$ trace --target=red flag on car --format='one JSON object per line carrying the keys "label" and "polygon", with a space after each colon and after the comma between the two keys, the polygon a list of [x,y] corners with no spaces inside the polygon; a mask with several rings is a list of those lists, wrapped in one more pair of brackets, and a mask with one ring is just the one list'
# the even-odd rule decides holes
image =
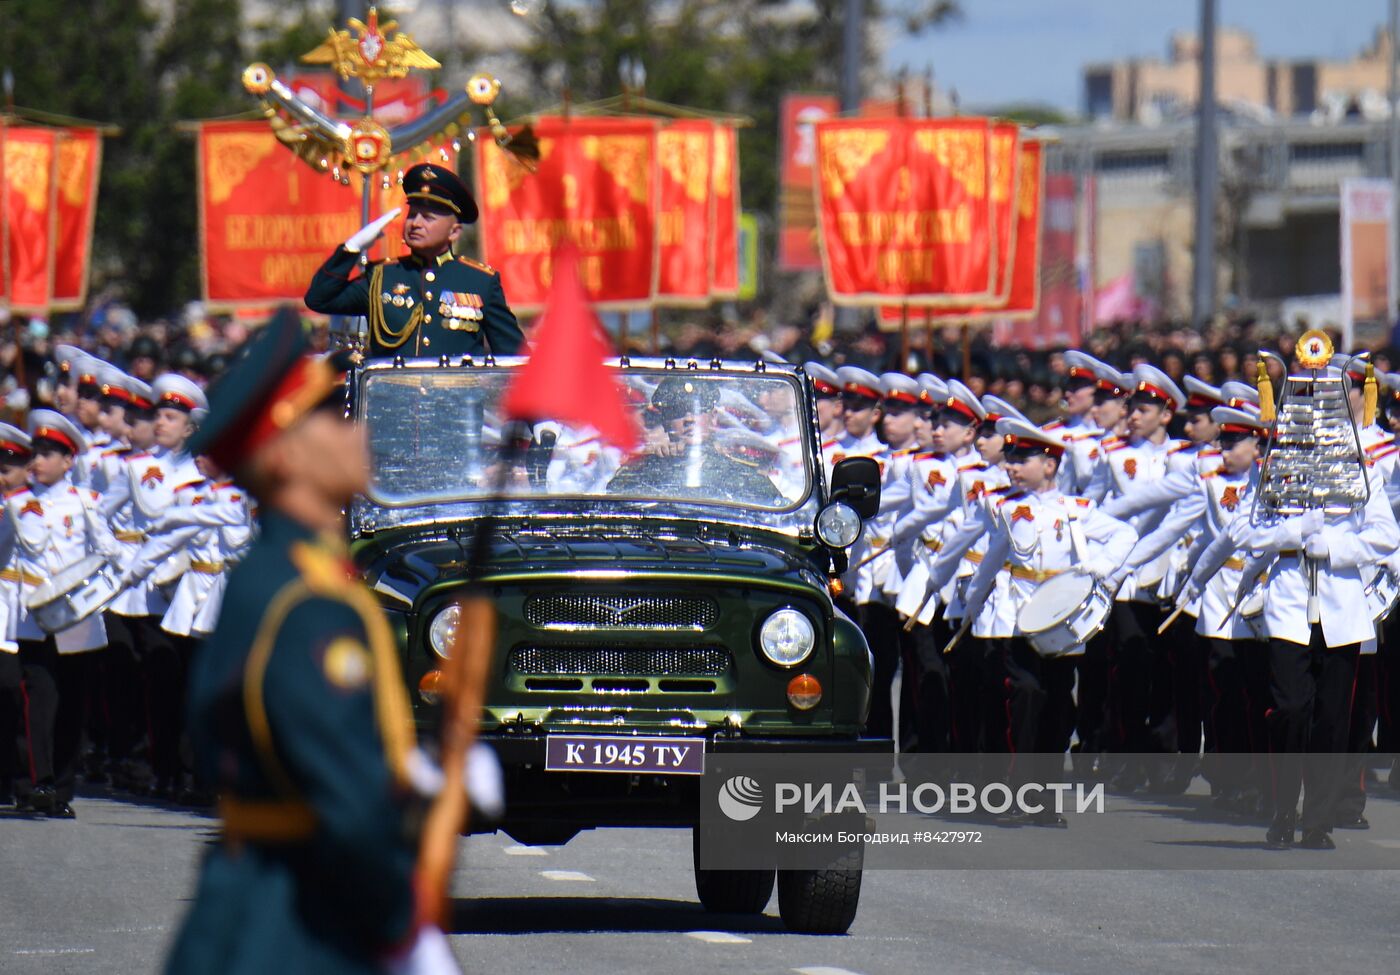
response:
{"label": "red flag on car", "polygon": [[535,330],[529,360],[514,376],[501,405],[506,418],[529,421],[553,420],[576,427],[592,427],[603,441],[624,450],[634,450],[641,441],[641,430],[616,374],[604,364],[612,349],[602,325],[590,307],[578,270],[578,254],[570,247],[554,254],[553,280],[541,318]]}

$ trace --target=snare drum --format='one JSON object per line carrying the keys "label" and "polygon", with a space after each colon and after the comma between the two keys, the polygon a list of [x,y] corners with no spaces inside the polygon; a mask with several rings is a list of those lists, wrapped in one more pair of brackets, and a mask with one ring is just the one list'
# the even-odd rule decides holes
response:
{"label": "snare drum", "polygon": [[1103,628],[1113,604],[1112,595],[1106,586],[1084,573],[1072,570],[1050,578],[1040,585],[1021,609],[1017,621],[1018,628],[1041,656],[1052,657],[1083,652],[1084,644]]}
{"label": "snare drum", "polygon": [[1400,580],[1388,566],[1381,566],[1375,576],[1367,585],[1365,591],[1368,608],[1374,621],[1379,624],[1390,614],[1400,597]]}
{"label": "snare drum", "polygon": [[120,571],[101,557],[94,554],[68,566],[34,589],[24,601],[37,624],[48,633],[56,633],[69,629],[104,608],[119,594]]}

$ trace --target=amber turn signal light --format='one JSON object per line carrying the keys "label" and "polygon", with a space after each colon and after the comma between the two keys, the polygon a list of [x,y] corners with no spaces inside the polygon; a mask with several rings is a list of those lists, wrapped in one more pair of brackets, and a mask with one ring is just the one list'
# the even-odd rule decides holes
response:
{"label": "amber turn signal light", "polygon": [[419,683],[419,690],[420,696],[427,704],[437,704],[440,699],[440,686],[444,677],[440,670],[435,669],[429,671],[422,676]]}
{"label": "amber turn signal light", "polygon": [[787,687],[787,696],[791,705],[800,710],[809,710],[813,708],[820,702],[822,694],[822,687],[816,678],[808,674],[801,674],[792,678]]}

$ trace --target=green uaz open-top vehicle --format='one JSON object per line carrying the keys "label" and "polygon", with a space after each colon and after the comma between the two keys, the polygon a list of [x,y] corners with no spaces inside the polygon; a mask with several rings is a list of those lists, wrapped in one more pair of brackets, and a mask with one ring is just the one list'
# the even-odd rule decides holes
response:
{"label": "green uaz open-top vehicle", "polygon": [[[351,510],[354,558],[397,632],[424,739],[436,729],[434,674],[450,651],[475,528],[489,507],[499,518],[481,574],[498,610],[498,636],[480,732],[504,765],[507,803],[499,828],[524,844],[563,844],[582,828],[695,825],[701,774],[706,753],[750,750],[777,753],[887,749],[889,743],[861,739],[873,682],[870,651],[859,628],[833,605],[831,581],[878,497],[878,473],[869,459],[844,460],[832,476],[837,501],[829,495],[820,454],[810,381],[795,367],[748,363],[624,359],[615,368],[646,434],[642,448],[628,457],[587,431],[542,422],[530,427],[502,423],[497,406],[521,359],[452,364],[426,360],[373,362],[354,375],[355,412],[368,429],[374,461],[371,489]],[[858,870],[785,872],[778,879],[780,910],[791,928],[843,931],[853,920],[861,880]],[[761,912],[774,887],[774,871],[703,871],[696,868],[700,900],[715,910]],[[487,500],[503,484],[504,498]]]}

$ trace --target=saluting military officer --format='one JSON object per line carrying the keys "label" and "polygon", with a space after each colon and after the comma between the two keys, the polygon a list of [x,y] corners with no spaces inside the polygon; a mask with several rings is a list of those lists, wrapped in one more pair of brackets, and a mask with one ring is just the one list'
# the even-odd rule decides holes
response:
{"label": "saluting military officer", "polygon": [[244,483],[260,504],[262,534],[229,578],[223,615],[192,668],[188,713],[197,766],[218,791],[222,833],[202,864],[198,889],[166,968],[171,973],[382,972],[400,948],[413,944],[416,911],[413,877],[420,805],[413,797],[408,774],[414,742],[410,706],[391,634],[371,593],[355,579],[344,541],[343,507],[367,486],[369,459],[365,434],[344,419],[344,357],[312,357],[304,332],[288,313],[260,331],[211,390],[211,418],[190,443]]}
{"label": "saluting military officer", "polygon": [[471,192],[450,169],[423,163],[406,172],[403,184],[409,207],[403,238],[411,253],[389,262],[374,262],[358,274],[361,252],[372,244],[399,212],[395,209],[360,230],[335,251],[314,276],[304,301],[315,312],[368,317],[370,357],[482,355],[488,341],[493,355],[516,355],[524,337],[506,301],[498,271],[468,257],[454,257],[452,250],[464,224],[475,223],[479,212]]}

